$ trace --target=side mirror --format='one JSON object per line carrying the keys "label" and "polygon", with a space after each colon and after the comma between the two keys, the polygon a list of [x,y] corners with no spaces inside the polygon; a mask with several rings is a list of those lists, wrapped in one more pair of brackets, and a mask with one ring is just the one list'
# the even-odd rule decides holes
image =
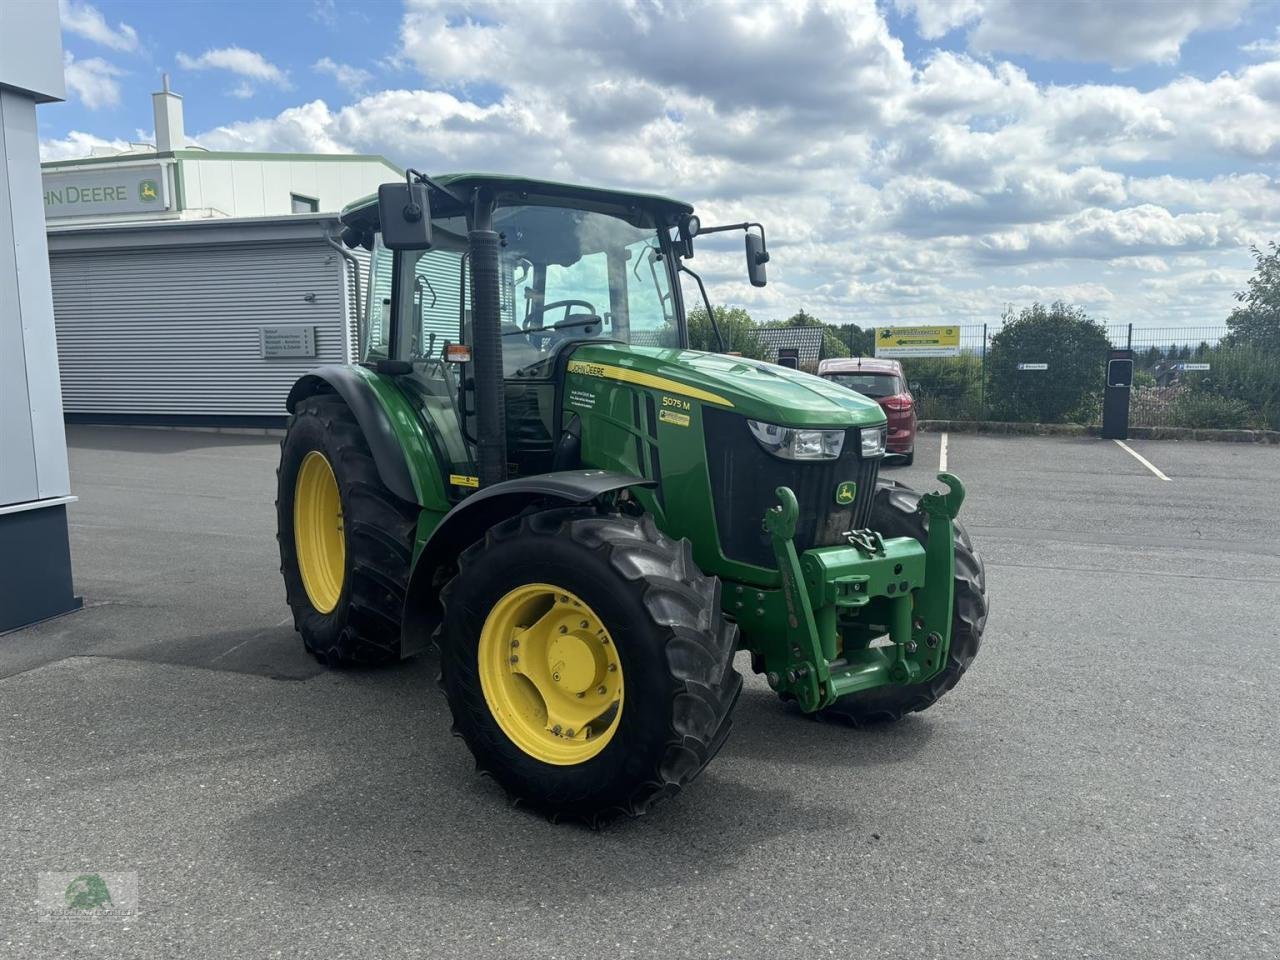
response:
{"label": "side mirror", "polygon": [[765,266],[769,260],[769,255],[765,249],[763,236],[748,232],[746,236],[745,244],[748,275],[752,286],[757,287],[764,287],[767,282],[766,270]]}
{"label": "side mirror", "polygon": [[430,248],[432,239],[431,218],[427,186],[422,183],[387,183],[379,186],[378,193],[379,218],[383,245],[389,249],[424,250]]}

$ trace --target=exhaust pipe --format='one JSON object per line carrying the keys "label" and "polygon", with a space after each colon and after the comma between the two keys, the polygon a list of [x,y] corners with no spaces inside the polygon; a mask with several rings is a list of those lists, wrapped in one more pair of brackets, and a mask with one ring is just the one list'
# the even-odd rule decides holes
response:
{"label": "exhaust pipe", "polygon": [[492,230],[492,198],[483,191],[476,191],[473,225],[468,234],[472,288],[472,330],[478,476],[481,488],[506,480],[507,462],[505,422],[505,401],[500,320],[500,241],[498,233]]}

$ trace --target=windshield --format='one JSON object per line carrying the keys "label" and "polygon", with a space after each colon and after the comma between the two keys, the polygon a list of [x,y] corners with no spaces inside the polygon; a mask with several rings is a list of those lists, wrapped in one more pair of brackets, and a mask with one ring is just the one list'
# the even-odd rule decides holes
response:
{"label": "windshield", "polygon": [[866,396],[873,398],[884,398],[903,392],[899,377],[892,373],[849,372],[851,373],[826,373],[824,377]]}
{"label": "windshield", "polygon": [[502,258],[504,363],[506,376],[539,376],[549,371],[549,359],[566,344],[581,339],[610,339],[635,345],[679,347],[680,339],[665,259],[656,225],[648,214],[639,214],[632,223],[612,215],[577,209],[530,205],[501,208],[495,213],[495,228],[505,240]]}

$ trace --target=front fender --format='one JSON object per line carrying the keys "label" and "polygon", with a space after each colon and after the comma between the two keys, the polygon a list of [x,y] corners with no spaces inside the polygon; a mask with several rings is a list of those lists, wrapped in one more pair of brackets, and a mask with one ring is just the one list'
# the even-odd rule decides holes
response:
{"label": "front fender", "polygon": [[487,487],[469,496],[452,508],[434,529],[419,554],[410,575],[402,618],[402,653],[407,656],[425,649],[441,617],[442,610],[439,600],[437,574],[448,569],[463,550],[483,537],[488,529],[532,506],[547,508],[581,505],[625,488],[656,485],[654,481],[622,473],[599,470],[569,470],[513,479]]}

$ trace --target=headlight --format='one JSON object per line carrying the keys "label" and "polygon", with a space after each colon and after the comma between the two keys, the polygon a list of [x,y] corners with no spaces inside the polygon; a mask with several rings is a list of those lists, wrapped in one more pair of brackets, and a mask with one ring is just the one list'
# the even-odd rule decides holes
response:
{"label": "headlight", "polygon": [[870,458],[882,456],[885,452],[886,434],[886,427],[865,428],[860,433],[861,445],[861,454],[863,458]]}
{"label": "headlight", "polygon": [[792,460],[836,460],[842,452],[845,434],[844,429],[828,430],[790,428],[748,419],[748,424],[754,437],[766,451],[780,458]]}

